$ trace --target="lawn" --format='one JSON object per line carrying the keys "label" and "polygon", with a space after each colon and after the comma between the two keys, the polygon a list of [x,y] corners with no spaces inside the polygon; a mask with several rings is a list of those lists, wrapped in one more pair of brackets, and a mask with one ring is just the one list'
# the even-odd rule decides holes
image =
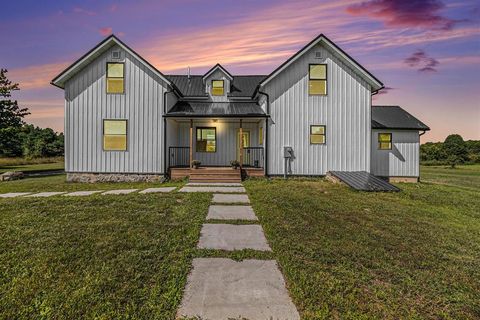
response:
{"label": "lawn", "polygon": [[52,157],[50,158],[27,159],[21,158],[0,158],[0,174],[4,172],[11,171],[33,172],[44,171],[53,171],[64,170],[64,161],[63,157]]}
{"label": "lawn", "polygon": [[422,166],[420,170],[421,172],[422,181],[430,183],[442,184],[462,188],[467,188],[479,190],[480,188],[480,164],[476,164],[474,165],[461,165],[454,169],[447,166]]}
{"label": "lawn", "polygon": [[[110,319],[173,319],[180,300],[192,258],[199,256],[230,256],[237,259],[250,258],[272,258],[277,260],[286,280],[289,291],[303,319],[480,319],[480,194],[477,180],[470,176],[478,176],[480,167],[453,169],[422,167],[422,184],[397,184],[404,190],[399,193],[374,193],[356,192],[343,185],[333,184],[322,179],[253,179],[244,183],[274,253],[261,254],[246,250],[236,255],[210,250],[195,250],[201,225],[204,221],[211,195],[180,193],[114,196],[94,196],[72,199],[60,196],[47,199],[0,199],[0,319],[70,319],[87,318]],[[65,175],[0,183],[0,193],[22,191],[67,191],[97,189],[142,188],[160,185],[145,183],[110,184],[64,183]],[[177,182],[162,185],[181,185]]]}

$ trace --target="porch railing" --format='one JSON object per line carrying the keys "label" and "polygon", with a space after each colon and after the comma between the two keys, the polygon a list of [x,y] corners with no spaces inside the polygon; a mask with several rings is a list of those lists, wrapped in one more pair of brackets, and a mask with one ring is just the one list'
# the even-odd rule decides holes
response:
{"label": "porch railing", "polygon": [[248,167],[263,168],[264,164],[264,148],[262,147],[247,147],[243,148],[243,166]]}
{"label": "porch railing", "polygon": [[169,167],[189,167],[190,155],[189,156],[190,151],[190,147],[169,147]]}

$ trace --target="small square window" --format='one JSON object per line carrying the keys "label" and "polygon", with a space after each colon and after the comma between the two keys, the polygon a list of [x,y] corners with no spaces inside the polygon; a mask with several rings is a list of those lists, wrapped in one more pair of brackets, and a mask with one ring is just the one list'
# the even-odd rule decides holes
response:
{"label": "small square window", "polygon": [[222,80],[212,80],[212,87],[211,91],[213,96],[220,96],[224,95],[224,81]]}
{"label": "small square window", "polygon": [[120,94],[124,93],[124,63],[107,63],[107,83],[106,92],[110,94]]}
{"label": "small square window", "polygon": [[310,64],[309,67],[309,95],[327,95],[327,64]]}
{"label": "small square window", "polygon": [[390,133],[379,133],[378,136],[378,149],[383,150],[391,150],[392,148],[392,134]]}
{"label": "small square window", "polygon": [[310,143],[313,144],[325,144],[326,142],[326,127],[323,125],[314,125],[310,126]]}

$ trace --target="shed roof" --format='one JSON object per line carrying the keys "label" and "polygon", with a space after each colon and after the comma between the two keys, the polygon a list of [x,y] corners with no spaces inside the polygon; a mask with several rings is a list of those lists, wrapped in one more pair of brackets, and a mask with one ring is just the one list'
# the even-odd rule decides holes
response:
{"label": "shed roof", "polygon": [[431,129],[422,122],[403,109],[399,106],[372,106],[372,129],[402,129],[417,130],[426,131]]}
{"label": "shed roof", "polygon": [[245,102],[217,102],[207,101],[209,102],[201,101],[185,101],[181,100],[174,105],[166,115],[166,117],[266,117],[265,113],[257,103],[253,101]]}

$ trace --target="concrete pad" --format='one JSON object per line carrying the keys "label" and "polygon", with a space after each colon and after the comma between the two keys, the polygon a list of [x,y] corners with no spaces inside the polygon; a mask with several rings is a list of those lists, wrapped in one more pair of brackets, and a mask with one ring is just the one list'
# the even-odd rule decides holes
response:
{"label": "concrete pad", "polygon": [[170,192],[176,189],[176,187],[160,187],[158,188],[148,188],[139,192],[140,194],[155,193],[163,193]]}
{"label": "concrete pad", "polygon": [[186,186],[179,190],[179,192],[210,192],[231,193],[245,193],[246,191],[244,187],[230,187],[214,186],[206,187],[208,186],[200,187],[202,186],[194,187],[196,186],[188,187],[190,186]]}
{"label": "concrete pad", "polygon": [[65,194],[62,196],[89,196],[94,194],[97,193],[103,192],[105,190],[95,190],[93,191],[78,191]]}
{"label": "concrete pad", "polygon": [[250,203],[250,201],[248,197],[248,195],[226,194],[215,194],[214,193],[212,202],[217,203]]}
{"label": "concrete pad", "polygon": [[258,220],[251,206],[247,206],[241,205],[240,206],[234,205],[211,205],[208,212],[207,219],[211,219],[234,220],[239,219],[246,220]]}
{"label": "concrete pad", "polygon": [[233,183],[218,182],[214,182],[210,183],[206,182],[205,183],[193,182],[189,182],[191,183],[187,183],[186,186],[244,186],[240,183],[238,183],[232,182]]}
{"label": "concrete pad", "polygon": [[116,189],[118,190],[113,190],[107,191],[101,194],[104,195],[117,195],[128,194],[136,191],[139,189]]}
{"label": "concrete pad", "polygon": [[22,196],[24,196],[32,193],[30,192],[18,192],[14,193],[10,193],[0,194],[0,198],[12,198]]}
{"label": "concrete pad", "polygon": [[198,317],[211,320],[237,319],[262,320],[271,319],[280,320],[300,320],[299,314],[291,300],[286,289],[283,277],[275,261],[271,260],[246,260],[239,262],[224,258],[195,258],[193,262],[193,269],[188,278],[181,305],[177,313],[177,317]]}
{"label": "concrete pad", "polygon": [[28,195],[25,197],[49,197],[57,195],[65,194],[67,192],[39,192],[41,193],[30,194],[32,195]]}
{"label": "concrete pad", "polygon": [[235,250],[250,249],[262,251],[272,251],[268,244],[264,235],[262,227],[259,225],[242,225],[220,224],[203,224],[200,239],[197,247],[205,249],[213,249],[233,251]]}

